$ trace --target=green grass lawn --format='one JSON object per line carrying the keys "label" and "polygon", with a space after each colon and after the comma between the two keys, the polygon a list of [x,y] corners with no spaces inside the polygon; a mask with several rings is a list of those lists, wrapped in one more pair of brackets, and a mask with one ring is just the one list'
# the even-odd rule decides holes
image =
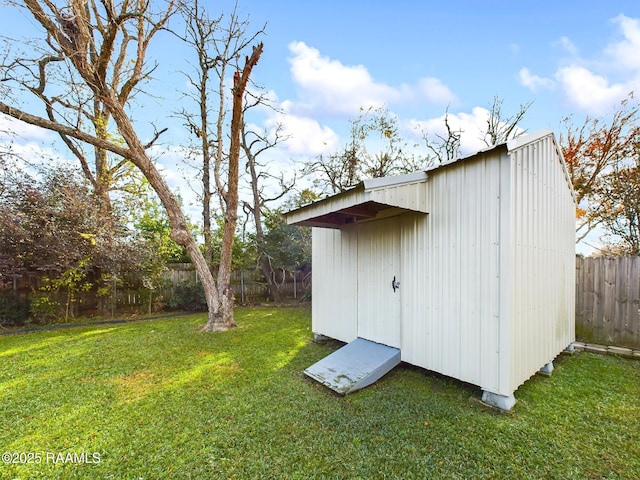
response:
{"label": "green grass lawn", "polygon": [[305,377],[302,370],[329,353],[336,346],[313,344],[308,308],[240,308],[235,316],[240,327],[224,333],[206,334],[198,331],[206,317],[196,315],[114,325],[88,326],[0,338],[0,452],[15,453],[0,463],[0,478],[177,479],[445,478],[574,479],[605,478],[640,479],[640,361],[582,353],[557,359],[552,377],[535,376],[516,392],[518,403],[511,414],[499,414],[469,399],[480,398],[479,389],[414,368],[398,367],[376,384],[343,398]]}

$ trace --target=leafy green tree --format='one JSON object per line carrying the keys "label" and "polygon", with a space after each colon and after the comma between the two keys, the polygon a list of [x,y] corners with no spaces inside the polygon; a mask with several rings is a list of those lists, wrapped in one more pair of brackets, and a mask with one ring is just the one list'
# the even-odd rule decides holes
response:
{"label": "leafy green tree", "polygon": [[74,172],[61,167],[41,172],[41,179],[35,179],[23,174],[19,182],[6,187],[0,194],[0,208],[4,212],[0,217],[0,254],[12,262],[0,262],[0,278],[9,279],[16,275],[26,275],[30,272],[43,279],[43,286],[33,303],[33,309],[44,311],[47,317],[62,317],[66,319],[75,314],[79,293],[100,286],[103,276],[136,267],[139,263],[140,253],[120,219],[113,217],[107,222],[88,182]]}
{"label": "leafy green tree", "polygon": [[189,263],[189,258],[184,247],[181,246],[171,239],[171,227],[169,219],[166,212],[155,198],[152,197],[147,199],[143,204],[143,208],[134,221],[135,230],[148,246],[148,248],[156,253],[152,256],[162,264],[171,263]]}
{"label": "leafy green tree", "polygon": [[[41,295],[36,297],[32,305],[34,312],[39,313],[47,312],[55,313],[57,307],[61,307],[63,317],[65,322],[74,316],[74,308],[78,299],[78,293],[88,291],[93,287],[93,283],[88,279],[90,256],[82,259],[75,265],[71,266],[58,274],[55,278],[43,277],[44,284],[40,289]],[[45,294],[45,292],[51,292],[55,294],[59,297],[61,292],[63,294],[62,305],[56,300]]]}
{"label": "leafy green tree", "polygon": [[[247,235],[242,233],[238,228],[234,236],[231,260],[231,270],[248,269],[255,261],[255,249]],[[219,216],[213,218],[215,227],[212,231],[211,241],[212,261],[212,268],[215,272],[219,267],[223,249],[224,223],[224,219]]]}
{"label": "leafy green tree", "polygon": [[[631,93],[614,111],[610,117],[591,118],[587,117],[582,124],[576,126],[570,116],[563,120],[560,141],[563,155],[576,196],[577,208],[576,242],[580,242],[598,227],[604,228],[614,242],[619,241],[614,238],[627,229],[620,227],[628,221],[632,227],[633,221],[624,217],[632,214],[633,203],[632,198],[639,154],[640,128],[637,123],[640,116],[640,106]],[[628,246],[634,251],[634,240]]]}
{"label": "leafy green tree", "polygon": [[173,241],[171,237],[171,227],[168,215],[154,196],[148,196],[143,201],[140,209],[134,216],[133,221],[135,229],[133,233],[144,254],[141,260],[140,269],[138,273],[143,287],[148,290],[148,313],[152,312],[154,301],[154,291],[164,286],[166,282],[165,274],[168,263],[189,263],[189,258],[185,248]]}
{"label": "leafy green tree", "polygon": [[640,255],[640,151],[636,151],[635,156],[635,163],[618,165],[610,172],[603,176],[601,184],[595,193],[594,198],[600,208],[600,222],[606,232],[604,236],[607,242],[609,253],[634,256]]}
{"label": "leafy green tree", "polygon": [[288,225],[282,213],[307,204],[319,199],[319,196],[309,189],[304,189],[286,202],[279,208],[266,212],[264,220],[265,230],[263,249],[260,253],[269,264],[269,271],[272,278],[269,284],[271,296],[277,301],[280,297],[279,288],[282,284],[288,272],[294,273],[298,270],[311,270],[311,228]]}
{"label": "leafy green tree", "polygon": [[283,212],[280,208],[266,214],[265,220],[265,224],[267,231],[265,238],[265,251],[274,267],[290,272],[302,267],[307,267],[311,265],[311,229],[308,227],[299,227],[287,224],[282,214]]}

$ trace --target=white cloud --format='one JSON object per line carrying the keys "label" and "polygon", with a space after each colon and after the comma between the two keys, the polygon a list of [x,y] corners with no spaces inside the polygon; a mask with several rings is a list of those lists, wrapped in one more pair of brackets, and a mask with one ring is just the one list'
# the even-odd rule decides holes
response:
{"label": "white cloud", "polygon": [[[293,114],[288,114],[269,119],[266,124],[267,128],[275,129],[278,123],[282,125],[282,135],[287,138],[283,145],[286,149],[288,153],[294,156],[308,156],[312,157],[322,153],[335,151],[339,144],[339,137],[331,128],[322,125],[314,119]],[[286,101],[284,107],[290,106]]]}
{"label": "white cloud", "polygon": [[0,140],[7,140],[12,138],[19,137],[26,141],[49,141],[55,138],[55,134],[45,129],[26,123],[4,114],[0,114]]}
{"label": "white cloud", "polygon": [[302,42],[293,42],[289,47],[294,56],[290,60],[293,79],[298,86],[303,97],[303,102],[310,110],[321,109],[336,114],[349,114],[355,112],[362,106],[370,106],[379,107],[397,95],[393,88],[374,82],[366,68],[362,65],[346,66],[338,61],[321,56],[318,50],[308,46]]}
{"label": "white cloud", "polygon": [[4,114],[0,114],[0,155],[4,155],[13,160],[20,169],[37,176],[38,166],[43,165],[55,166],[55,164],[69,162],[53,147],[58,135],[45,129],[23,122]]}
{"label": "white cloud", "polygon": [[576,45],[566,36],[562,36],[557,42],[554,42],[554,45],[558,45],[564,50],[572,56],[578,56],[579,51]]}
{"label": "white cloud", "polygon": [[420,79],[418,83],[418,89],[419,93],[418,97],[422,96],[430,103],[441,105],[445,105],[453,103],[457,101],[456,97],[447,86],[438,79],[429,77],[427,78]]}
{"label": "white cloud", "polygon": [[640,55],[637,53],[640,52],[640,20],[622,15],[620,15],[611,20],[618,25],[622,33],[623,39],[616,43],[609,45],[605,50],[606,55],[610,58],[613,64],[619,68],[630,70],[637,73],[640,69]]}
{"label": "white cloud", "polygon": [[281,134],[288,138],[282,145],[282,151],[292,157],[307,160],[322,153],[335,152],[341,141],[339,135],[328,125],[321,123],[323,119],[334,118],[346,127],[348,118],[354,117],[361,113],[362,108],[376,108],[397,106],[403,104],[415,105],[424,104],[446,105],[458,102],[455,96],[441,80],[431,77],[422,78],[411,84],[405,83],[393,86],[375,80],[364,65],[346,65],[337,60],[321,55],[320,51],[301,42],[293,42],[288,46],[292,55],[289,59],[292,79],[297,89],[297,97],[280,103],[280,110],[285,113],[270,117],[265,124],[266,128],[275,129],[278,123],[282,124]]}
{"label": "white cloud", "polygon": [[0,140],[0,154],[10,154],[13,159],[27,171],[31,174],[37,174],[37,167],[43,165],[52,166],[69,162],[54,149],[35,142],[28,142],[24,143],[19,141],[13,142],[5,142]]}
{"label": "white cloud", "polygon": [[[571,55],[571,59],[564,65],[558,68],[553,77],[569,106],[590,114],[599,115],[607,113],[631,92],[640,89],[640,50],[640,19],[619,15],[611,20],[619,29],[619,37],[592,58],[578,58],[578,49],[568,37],[562,37],[557,43]],[[520,83],[534,91],[539,87],[550,88],[555,84],[551,79],[536,75],[524,68],[519,71]]]}
{"label": "white cloud", "polygon": [[564,93],[567,99],[572,105],[584,111],[596,114],[600,114],[608,112],[633,89],[633,85],[623,83],[611,84],[606,77],[596,74],[584,67],[578,66],[569,66],[560,69],[556,74],[556,78],[561,85]]}
{"label": "white cloud", "polygon": [[289,105],[291,113],[300,115],[321,114],[327,113],[331,115],[352,115],[357,113],[360,108],[379,107],[422,100],[430,103],[447,104],[455,100],[455,96],[440,80],[433,78],[426,78],[419,80],[417,85],[413,86],[405,84],[398,86],[392,86],[376,81],[364,65],[345,65],[340,62],[321,55],[318,50],[301,42],[293,42],[288,46],[293,55],[290,59],[292,77],[297,86],[301,99]]}
{"label": "white cloud", "polygon": [[174,195],[179,196],[184,214],[193,222],[200,222],[202,218],[202,187],[201,173],[198,167],[202,159],[190,159],[191,155],[183,146],[168,144],[164,145],[155,145],[148,150],[149,155],[153,160],[156,167]]}
{"label": "white cloud", "polygon": [[535,92],[538,88],[551,89],[555,86],[553,80],[535,75],[530,72],[527,68],[523,68],[519,71],[518,76],[521,84]]}

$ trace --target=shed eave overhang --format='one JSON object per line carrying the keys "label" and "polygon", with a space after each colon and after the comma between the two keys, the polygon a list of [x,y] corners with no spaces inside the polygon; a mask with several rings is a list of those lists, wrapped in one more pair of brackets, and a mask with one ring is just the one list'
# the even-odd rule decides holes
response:
{"label": "shed eave overhang", "polygon": [[330,228],[340,228],[354,223],[403,214],[408,212],[427,213],[424,183],[428,180],[425,172],[410,175],[365,181],[351,189],[290,212],[285,215],[287,223],[295,225]]}
{"label": "shed eave overhang", "polygon": [[287,223],[300,226],[306,226],[328,228],[340,228],[348,225],[380,218],[390,217],[410,212],[428,213],[372,201],[366,201],[358,203],[355,202],[343,208],[322,212],[305,212],[306,214],[302,215],[298,212],[292,212],[287,215]]}

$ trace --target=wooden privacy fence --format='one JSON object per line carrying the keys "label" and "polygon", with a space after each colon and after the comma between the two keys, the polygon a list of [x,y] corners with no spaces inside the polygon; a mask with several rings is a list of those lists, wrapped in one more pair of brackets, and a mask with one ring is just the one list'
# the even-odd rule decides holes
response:
{"label": "wooden privacy fence", "polygon": [[[242,304],[261,302],[266,301],[269,296],[269,288],[259,271],[249,271],[233,270],[231,277],[231,282],[235,292],[236,302]],[[310,271],[304,271],[286,272],[282,281],[278,285],[281,300],[300,300],[306,298],[310,295],[310,288],[311,276]],[[183,282],[194,282],[198,279],[193,264],[170,264],[164,274],[170,286]],[[163,292],[167,300],[171,295],[171,286]]]}
{"label": "wooden privacy fence", "polygon": [[576,339],[586,342],[620,346],[631,348],[640,348],[640,257],[618,257],[584,258],[577,257],[576,262]]}

